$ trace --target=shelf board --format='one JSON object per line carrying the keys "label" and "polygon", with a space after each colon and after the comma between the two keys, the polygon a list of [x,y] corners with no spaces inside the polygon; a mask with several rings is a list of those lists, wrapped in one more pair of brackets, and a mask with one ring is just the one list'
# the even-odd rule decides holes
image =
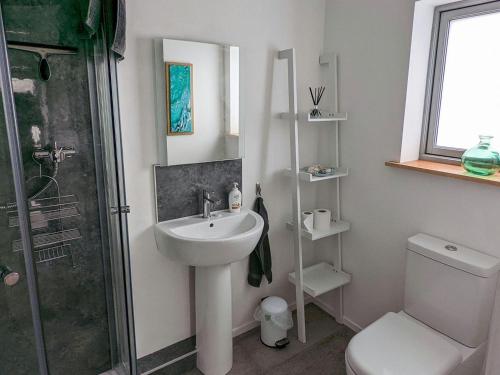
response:
{"label": "shelf board", "polygon": [[[338,178],[348,176],[349,170],[348,168],[337,168],[335,173],[333,175],[322,177],[313,176],[312,174],[303,171],[299,171],[299,179],[306,182],[316,182]],[[285,172],[288,176],[292,175],[291,169],[286,169]]]}
{"label": "shelf board", "polygon": [[[310,232],[302,228],[301,233],[302,237],[306,238],[312,241],[318,240],[327,237],[339,234],[350,230],[350,223],[343,221],[332,221],[330,227],[328,231],[320,231],[314,230]],[[289,230],[293,230],[293,225],[291,222],[287,222],[286,225]]]}
{"label": "shelf board", "polygon": [[457,179],[500,187],[500,172],[490,176],[483,176],[475,175],[466,171],[459,165],[454,165],[429,161],[423,160],[417,160],[413,161],[403,162],[390,161],[385,163],[386,166],[416,171],[425,173]]}
{"label": "shelf board", "polygon": [[[341,271],[337,271],[328,263],[323,262],[303,269],[303,291],[313,297],[317,297],[327,292],[331,291],[349,283],[351,280],[351,275]],[[291,283],[295,284],[295,272],[291,272],[288,277]]]}
{"label": "shelf board", "polygon": [[[347,120],[347,113],[343,112],[331,112],[322,110],[322,116],[316,117],[311,117],[310,112],[302,112],[297,114],[297,120],[310,123],[321,123],[328,122],[343,121]],[[279,117],[282,119],[289,119],[289,112],[285,112],[281,113]]]}

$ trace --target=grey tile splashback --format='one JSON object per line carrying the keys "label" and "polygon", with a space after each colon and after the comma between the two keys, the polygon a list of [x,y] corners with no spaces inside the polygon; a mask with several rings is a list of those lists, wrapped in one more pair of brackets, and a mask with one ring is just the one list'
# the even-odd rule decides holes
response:
{"label": "grey tile splashback", "polygon": [[156,182],[157,218],[159,222],[172,219],[194,215],[202,212],[201,191],[204,189],[214,192],[216,199],[221,200],[214,208],[214,210],[228,209],[228,194],[232,187],[232,182],[238,182],[241,188],[242,182],[242,159],[220,161],[201,163],[170,166],[155,166],[155,178]]}

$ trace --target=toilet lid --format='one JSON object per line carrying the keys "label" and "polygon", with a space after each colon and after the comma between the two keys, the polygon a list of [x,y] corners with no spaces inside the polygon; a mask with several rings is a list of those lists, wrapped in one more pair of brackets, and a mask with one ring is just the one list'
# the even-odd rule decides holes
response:
{"label": "toilet lid", "polygon": [[458,349],[430,329],[397,314],[390,312],[353,337],[346,351],[346,358],[353,371],[358,375],[443,375],[450,374],[461,362],[461,355]]}

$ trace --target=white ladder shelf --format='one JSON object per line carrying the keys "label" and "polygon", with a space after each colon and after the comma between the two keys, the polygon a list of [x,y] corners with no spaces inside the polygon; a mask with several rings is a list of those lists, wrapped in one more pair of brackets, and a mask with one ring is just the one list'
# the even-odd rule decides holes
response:
{"label": "white ladder shelf", "polygon": [[[338,103],[338,58],[336,54],[328,54],[320,56],[319,65],[328,65],[330,72],[330,82],[332,93],[332,106],[331,111],[320,111],[324,114],[319,118],[313,118],[307,113],[298,113],[297,103],[296,60],[295,48],[285,50],[279,51],[278,58],[282,60],[287,60],[288,72],[289,112],[280,114],[280,118],[288,120],[290,129],[290,142],[291,168],[284,172],[290,176],[292,191],[292,220],[285,225],[293,232],[294,258],[294,272],[289,273],[289,281],[295,285],[296,295],[298,335],[299,341],[306,343],[304,299],[304,292],[315,298],[334,289],[339,289],[338,310],[335,317],[338,322],[342,324],[343,312],[343,305],[342,286],[348,284],[352,276],[342,271],[342,248],[341,233],[350,230],[350,223],[341,220],[340,209],[340,179],[348,175],[348,169],[339,167],[339,121],[347,120],[347,113],[339,112]],[[310,124],[326,124],[331,123],[335,128],[336,159],[335,164],[336,172],[332,176],[322,177],[315,177],[300,170],[299,163],[299,152],[298,125],[299,121]],[[329,230],[324,232],[315,231],[309,232],[303,229],[301,222],[300,181],[309,183],[328,180],[336,182],[336,216]],[[338,252],[333,265],[322,262],[303,269],[302,244],[303,238],[313,241],[330,236],[337,236]]]}

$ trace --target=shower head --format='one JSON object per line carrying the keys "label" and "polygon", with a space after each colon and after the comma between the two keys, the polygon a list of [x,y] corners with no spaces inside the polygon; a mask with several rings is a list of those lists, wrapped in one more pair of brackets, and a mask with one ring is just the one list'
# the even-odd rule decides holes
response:
{"label": "shower head", "polygon": [[78,49],[73,47],[67,47],[48,45],[40,44],[36,43],[16,42],[8,42],[8,48],[29,52],[37,54],[40,58],[39,65],[39,73],[41,78],[46,81],[50,80],[51,72],[50,67],[48,61],[48,57],[52,55],[71,55],[77,53]]}
{"label": "shower head", "polygon": [[3,280],[4,284],[7,286],[11,286],[11,287],[17,284],[20,278],[20,277],[19,273],[13,271],[7,266],[1,265],[0,263],[0,279]]}

